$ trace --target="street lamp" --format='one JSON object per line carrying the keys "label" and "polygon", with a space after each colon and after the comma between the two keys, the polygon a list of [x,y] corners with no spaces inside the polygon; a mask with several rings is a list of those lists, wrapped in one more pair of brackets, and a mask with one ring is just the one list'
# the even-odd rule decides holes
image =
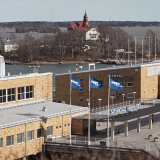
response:
{"label": "street lamp", "polygon": [[154,98],[154,92],[155,88],[153,88],[153,100]]}
{"label": "street lamp", "polygon": [[110,96],[110,97],[112,100],[112,106],[113,104],[113,100],[114,96]]}
{"label": "street lamp", "polygon": [[99,103],[99,107],[100,109],[100,104],[102,99],[98,99]]}
{"label": "street lamp", "polygon": [[123,106],[124,104],[124,98],[125,94],[122,94],[123,98]]}
{"label": "street lamp", "polygon": [[[146,90],[144,90],[144,102],[145,102],[145,96]],[[144,103],[144,104],[145,104],[145,103]]]}
{"label": "street lamp", "polygon": [[135,96],[136,92],[133,92],[134,96],[134,105],[135,103]]}
{"label": "street lamp", "polygon": [[38,73],[38,67],[39,67],[41,66],[34,65],[33,66],[29,66],[29,67],[33,67],[33,73]]}

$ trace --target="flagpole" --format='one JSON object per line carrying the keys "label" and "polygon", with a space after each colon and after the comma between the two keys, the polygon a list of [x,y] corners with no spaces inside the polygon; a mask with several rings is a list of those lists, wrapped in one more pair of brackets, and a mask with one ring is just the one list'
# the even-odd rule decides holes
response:
{"label": "flagpole", "polygon": [[89,112],[88,117],[89,115],[88,120],[88,144],[90,147],[90,73],[89,76],[89,99],[88,103],[89,107]]}
{"label": "flagpole", "polygon": [[71,144],[71,124],[72,120],[71,113],[71,72],[69,70],[70,76],[70,146]]}
{"label": "flagpole", "polygon": [[109,105],[110,91],[110,75],[107,77],[109,77],[109,81],[108,92],[108,118],[107,121],[108,119],[107,124],[107,146],[109,149]]}

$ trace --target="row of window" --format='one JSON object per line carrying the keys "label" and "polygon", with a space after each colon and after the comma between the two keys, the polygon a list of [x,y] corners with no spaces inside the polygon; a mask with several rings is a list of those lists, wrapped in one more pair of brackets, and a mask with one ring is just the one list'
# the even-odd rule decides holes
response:
{"label": "row of window", "polygon": [[[8,88],[10,89],[6,89],[0,90],[0,103],[11,102],[11,101],[15,101],[16,93],[16,89],[14,88]],[[23,87],[18,87],[18,100],[33,98],[33,86],[25,86]]]}
{"label": "row of window", "polygon": [[[134,98],[134,94],[132,93],[128,93],[124,96],[126,96],[126,98]],[[116,98],[116,93],[114,92],[110,92],[110,98]],[[123,95],[123,93],[118,93],[118,97],[122,97]],[[80,97],[79,102],[84,102],[83,98],[81,98]]]}
{"label": "row of window", "polygon": [[[10,135],[12,136],[7,136],[6,139],[6,146],[9,146],[14,145],[14,135]],[[17,134],[17,143],[23,143],[24,141],[24,133],[19,133],[21,134]],[[34,138],[34,130],[30,131],[28,131],[27,134],[27,141],[33,140]],[[44,129],[42,128],[38,129],[37,130],[37,138],[43,137],[44,135]],[[50,126],[46,128],[46,136],[52,135],[52,132],[53,128],[54,127]],[[4,147],[3,146],[3,138],[0,138],[0,148]]]}

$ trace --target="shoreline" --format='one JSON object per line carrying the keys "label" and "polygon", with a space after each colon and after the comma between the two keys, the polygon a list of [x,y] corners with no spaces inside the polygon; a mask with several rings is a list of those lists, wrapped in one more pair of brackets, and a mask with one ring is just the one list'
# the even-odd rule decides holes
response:
{"label": "shoreline", "polygon": [[62,63],[58,62],[59,61],[55,62],[56,61],[50,62],[44,61],[40,62],[38,61],[26,62],[22,63],[17,61],[15,62],[13,62],[5,61],[6,64],[11,65],[45,65],[60,64],[83,64],[92,63],[94,62],[80,61],[62,61]]}

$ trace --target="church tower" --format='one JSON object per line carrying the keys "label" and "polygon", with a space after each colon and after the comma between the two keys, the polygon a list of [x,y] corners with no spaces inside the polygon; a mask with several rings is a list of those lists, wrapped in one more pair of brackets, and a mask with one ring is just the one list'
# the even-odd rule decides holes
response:
{"label": "church tower", "polygon": [[88,21],[88,17],[86,13],[86,10],[85,13],[83,20],[83,27],[89,27]]}

